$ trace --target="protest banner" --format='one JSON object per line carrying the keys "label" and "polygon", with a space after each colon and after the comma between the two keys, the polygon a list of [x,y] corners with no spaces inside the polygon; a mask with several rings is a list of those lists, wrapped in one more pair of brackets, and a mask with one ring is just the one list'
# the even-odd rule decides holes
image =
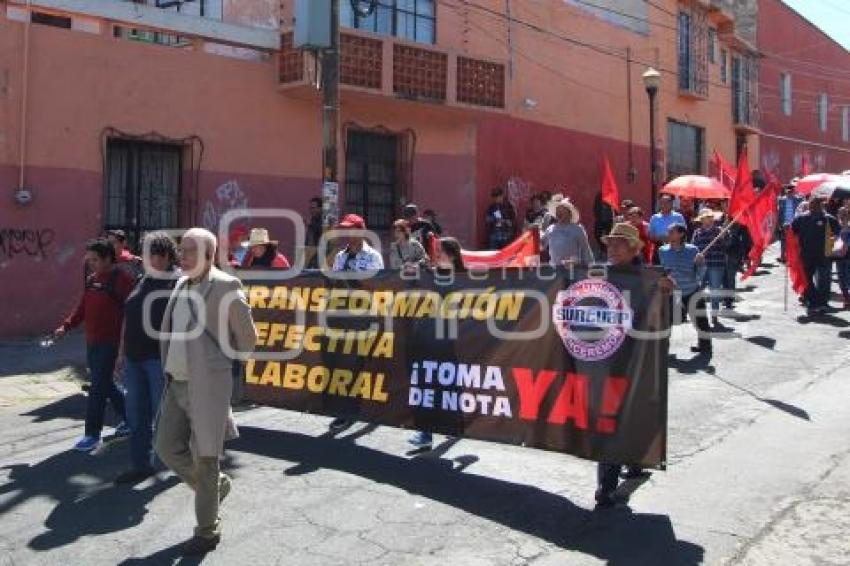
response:
{"label": "protest banner", "polygon": [[510,269],[440,275],[427,272],[409,280],[397,273],[383,272],[364,280],[335,280],[314,272],[278,283],[244,281],[259,333],[257,349],[245,364],[246,398],[252,402],[303,412],[346,417],[375,423],[564,452],[597,461],[663,467],[666,459],[668,300],[658,288],[659,270],[636,268],[602,268],[603,277],[580,269]]}

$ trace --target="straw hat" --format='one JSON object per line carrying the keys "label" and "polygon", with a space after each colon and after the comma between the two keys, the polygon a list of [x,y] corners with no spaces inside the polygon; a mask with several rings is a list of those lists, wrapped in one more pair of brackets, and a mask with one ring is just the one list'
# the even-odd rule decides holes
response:
{"label": "straw hat", "polygon": [[704,208],[700,210],[698,215],[694,218],[694,222],[702,222],[705,218],[710,218],[716,221],[718,218],[719,214],[713,210],[709,208]]}
{"label": "straw hat", "polygon": [[556,211],[558,207],[565,206],[569,209],[571,214],[570,223],[575,224],[579,223],[580,214],[578,208],[573,204],[569,198],[559,193],[554,195],[553,195],[547,206],[549,212],[552,216],[556,216]]}
{"label": "straw hat", "polygon": [[278,240],[270,240],[268,230],[264,228],[251,228],[249,239],[242,245],[245,247],[252,247],[262,245],[278,245]]}
{"label": "straw hat", "polygon": [[640,237],[638,229],[630,223],[617,223],[612,229],[609,235],[601,237],[603,243],[607,244],[609,240],[613,238],[624,239],[634,246],[638,249],[643,249],[644,244]]}

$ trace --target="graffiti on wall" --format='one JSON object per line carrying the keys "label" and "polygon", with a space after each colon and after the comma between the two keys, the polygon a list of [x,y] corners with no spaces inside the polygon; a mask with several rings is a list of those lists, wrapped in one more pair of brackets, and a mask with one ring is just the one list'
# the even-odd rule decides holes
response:
{"label": "graffiti on wall", "polygon": [[202,226],[214,232],[218,229],[220,219],[226,213],[231,210],[239,210],[248,208],[248,199],[236,180],[230,180],[216,188],[213,194],[204,204],[202,208]]}
{"label": "graffiti on wall", "polygon": [[22,256],[40,260],[47,259],[52,244],[55,238],[55,232],[49,228],[34,229],[0,228],[0,261],[8,261]]}

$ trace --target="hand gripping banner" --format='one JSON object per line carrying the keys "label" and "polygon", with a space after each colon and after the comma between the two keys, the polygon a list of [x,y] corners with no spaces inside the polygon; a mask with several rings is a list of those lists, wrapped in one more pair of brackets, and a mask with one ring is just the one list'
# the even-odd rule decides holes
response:
{"label": "hand gripping banner", "polygon": [[280,283],[244,281],[259,333],[257,349],[243,366],[247,400],[266,405],[464,437],[558,451],[597,461],[663,468],[666,459],[668,300],[658,288],[659,270],[640,268],[602,268],[601,273],[541,268],[496,270],[445,275],[424,272],[416,279],[385,271],[365,280],[332,280],[318,273],[304,274]]}

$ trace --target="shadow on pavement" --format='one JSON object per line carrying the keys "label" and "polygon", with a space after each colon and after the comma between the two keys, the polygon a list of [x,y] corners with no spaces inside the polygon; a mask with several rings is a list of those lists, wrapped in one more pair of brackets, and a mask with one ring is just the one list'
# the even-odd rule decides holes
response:
{"label": "shadow on pavement", "polygon": [[184,541],[176,544],[145,557],[137,558],[129,558],[120,562],[118,566],[140,566],[144,565],[151,566],[170,565],[174,566],[191,565],[200,565],[206,556],[194,557],[186,557],[182,556],[182,549]]}
{"label": "shadow on pavement", "polygon": [[777,345],[777,340],[773,338],[761,336],[747,337],[746,341],[758,346],[771,350],[775,349],[776,343]]}
{"label": "shadow on pavement", "polygon": [[144,484],[144,488],[117,487],[112,484],[114,477],[127,466],[129,459],[125,449],[117,449],[96,457],[71,451],[62,452],[36,464],[13,464],[2,467],[9,472],[8,481],[0,487],[0,494],[6,499],[0,506],[0,516],[7,514],[16,507],[35,498],[55,501],[56,505],[45,520],[44,525],[47,530],[33,538],[27,545],[34,550],[43,551],[71,544],[85,536],[115,533],[140,524],[147,512],[146,504],[157,495],[179,483],[172,475],[166,480],[158,480]]}
{"label": "shadow on pavement", "polygon": [[673,369],[682,374],[689,375],[693,375],[702,372],[714,374],[716,370],[715,366],[711,364],[711,357],[705,354],[699,354],[689,359],[681,359],[672,354],[668,358],[669,369]]}
{"label": "shadow on pavement", "polygon": [[[85,419],[87,396],[81,392],[77,394],[59,399],[51,403],[43,405],[23,414],[23,416],[35,417],[32,422],[48,422],[57,419],[68,419],[81,421]],[[107,419],[112,414],[111,405],[107,405]]]}
{"label": "shadow on pavement", "polygon": [[839,338],[850,339],[850,331],[843,331],[838,334]]}
{"label": "shadow on pavement", "polygon": [[801,324],[812,324],[812,323],[830,326],[837,328],[845,328],[850,327],[850,322],[836,316],[829,314],[820,314],[816,315],[802,315],[797,317],[797,321]]}
{"label": "shadow on pavement", "polygon": [[811,421],[810,416],[807,411],[802,408],[796,406],[779,400],[761,397],[752,391],[737,384],[727,380],[720,376],[715,374],[714,377],[719,381],[751,397],[756,400],[802,420]]}
{"label": "shadow on pavement", "polygon": [[278,459],[298,462],[310,468],[337,470],[404,490],[545,540],[562,548],[597,557],[611,565],[654,564],[696,565],[702,562],[705,549],[695,544],[677,539],[669,518],[665,516],[634,513],[627,508],[593,511],[578,507],[562,496],[541,490],[535,487],[482,476],[459,473],[451,460],[407,459],[348,442],[332,439],[326,435],[315,437],[295,433],[242,426],[240,438],[230,445],[232,450]]}

